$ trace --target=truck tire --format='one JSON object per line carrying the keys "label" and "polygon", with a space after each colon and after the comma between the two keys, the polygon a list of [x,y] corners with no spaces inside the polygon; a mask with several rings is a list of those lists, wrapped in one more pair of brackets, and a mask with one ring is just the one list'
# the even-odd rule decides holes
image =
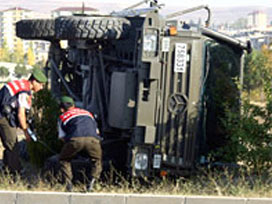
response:
{"label": "truck tire", "polygon": [[19,37],[23,39],[34,40],[54,40],[55,38],[55,24],[54,20],[50,19],[36,19],[34,20],[21,20],[16,23],[16,33],[17,37]]}
{"label": "truck tire", "polygon": [[125,37],[130,26],[130,21],[124,18],[117,17],[113,17],[105,16],[107,17],[95,16],[91,17],[81,16],[71,16],[67,17],[60,17],[56,19],[56,35],[58,39],[63,40],[85,39],[108,40],[120,39]]}

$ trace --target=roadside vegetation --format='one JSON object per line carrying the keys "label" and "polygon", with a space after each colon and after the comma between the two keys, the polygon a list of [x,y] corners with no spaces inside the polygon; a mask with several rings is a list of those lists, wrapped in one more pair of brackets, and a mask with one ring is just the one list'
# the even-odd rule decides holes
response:
{"label": "roadside vegetation", "polygon": [[[199,170],[195,175],[188,178],[159,178],[151,180],[140,178],[142,179],[133,178],[130,182],[121,176],[109,176],[95,184],[94,191],[96,193],[135,193],[142,194],[165,195],[180,195],[217,196],[244,197],[256,197],[254,198],[272,197],[272,174],[270,173],[258,175],[259,174],[252,174],[252,172],[247,170],[240,170],[230,171],[226,169],[216,170],[208,168]],[[65,186],[58,183],[56,179],[52,177],[51,182],[47,182],[37,176],[35,178],[23,179],[19,176],[13,176],[8,174],[2,175],[0,173],[0,190],[32,191],[40,191],[63,192],[65,191]],[[84,193],[84,184],[75,185],[73,192]]]}
{"label": "roadside vegetation", "polygon": [[217,149],[217,151],[212,153],[211,158],[219,158],[225,162],[234,163],[243,166],[253,173],[259,173],[257,174],[267,173],[270,169],[272,165],[272,83],[272,51],[265,47],[260,51],[254,51],[249,55],[246,56],[245,63],[245,69],[244,86],[242,87],[241,110],[234,112],[232,110],[228,110],[228,104],[224,104],[227,111],[225,115],[221,120],[222,126],[225,132],[226,142],[223,146]]}

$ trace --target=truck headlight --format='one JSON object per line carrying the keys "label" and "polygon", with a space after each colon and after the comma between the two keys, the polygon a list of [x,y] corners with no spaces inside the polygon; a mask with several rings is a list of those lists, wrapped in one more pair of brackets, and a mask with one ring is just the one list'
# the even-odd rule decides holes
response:
{"label": "truck headlight", "polygon": [[135,164],[135,169],[140,170],[146,170],[148,166],[148,155],[145,153],[137,153],[135,157],[135,161],[134,166]]}

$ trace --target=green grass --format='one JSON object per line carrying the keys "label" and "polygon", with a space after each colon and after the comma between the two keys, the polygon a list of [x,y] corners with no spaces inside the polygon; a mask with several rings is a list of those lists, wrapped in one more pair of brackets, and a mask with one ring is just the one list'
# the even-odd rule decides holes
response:
{"label": "green grass", "polygon": [[[230,172],[226,170],[217,171],[205,170],[201,170],[195,175],[188,178],[183,178],[181,177],[174,179],[167,178],[150,180],[146,179],[133,179],[129,182],[121,176],[110,176],[103,182],[101,181],[96,183],[94,192],[99,193],[132,193],[166,195],[186,195],[215,196],[247,197],[272,197],[272,174],[268,173],[260,175],[252,174],[251,175],[247,172],[243,171]],[[21,179],[20,176],[12,176],[9,174],[0,174],[0,190],[8,190],[25,191],[29,190],[34,191],[46,191],[63,192],[65,191],[65,187],[52,178],[50,183],[44,181],[40,178],[36,176],[35,178]],[[84,192],[84,184],[79,184],[74,187],[74,192]],[[30,183],[34,184],[29,188]]]}

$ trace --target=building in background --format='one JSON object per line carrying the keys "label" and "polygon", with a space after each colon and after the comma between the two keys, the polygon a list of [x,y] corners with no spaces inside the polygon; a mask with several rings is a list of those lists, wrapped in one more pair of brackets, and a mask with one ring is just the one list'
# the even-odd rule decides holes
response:
{"label": "building in background", "polygon": [[4,43],[5,42],[10,51],[14,51],[16,48],[16,46],[23,42],[22,41],[22,40],[16,37],[15,28],[15,23],[20,20],[23,19],[31,18],[33,16],[33,12],[30,10],[17,7],[13,8],[11,8],[6,10],[0,11],[0,31],[1,29],[0,36],[0,46],[2,47]]}
{"label": "building in background", "polygon": [[35,41],[23,40],[17,37],[16,36],[16,31],[15,26],[17,21],[19,21],[23,19],[37,19],[50,18],[50,14],[44,14],[38,13],[28,9],[26,9],[19,7],[16,7],[12,8],[0,11],[0,46],[3,47],[5,41],[6,46],[9,50],[9,51],[13,53],[17,50],[21,49],[24,54],[25,55],[26,55],[31,45],[35,59],[35,63],[37,63],[41,61],[45,61],[47,58],[47,54],[49,47],[50,43],[46,41]]}
{"label": "building in background", "polygon": [[247,21],[247,27],[250,29],[262,30],[266,30],[267,26],[267,14],[265,12],[261,11],[255,11],[253,12],[248,14]]}

